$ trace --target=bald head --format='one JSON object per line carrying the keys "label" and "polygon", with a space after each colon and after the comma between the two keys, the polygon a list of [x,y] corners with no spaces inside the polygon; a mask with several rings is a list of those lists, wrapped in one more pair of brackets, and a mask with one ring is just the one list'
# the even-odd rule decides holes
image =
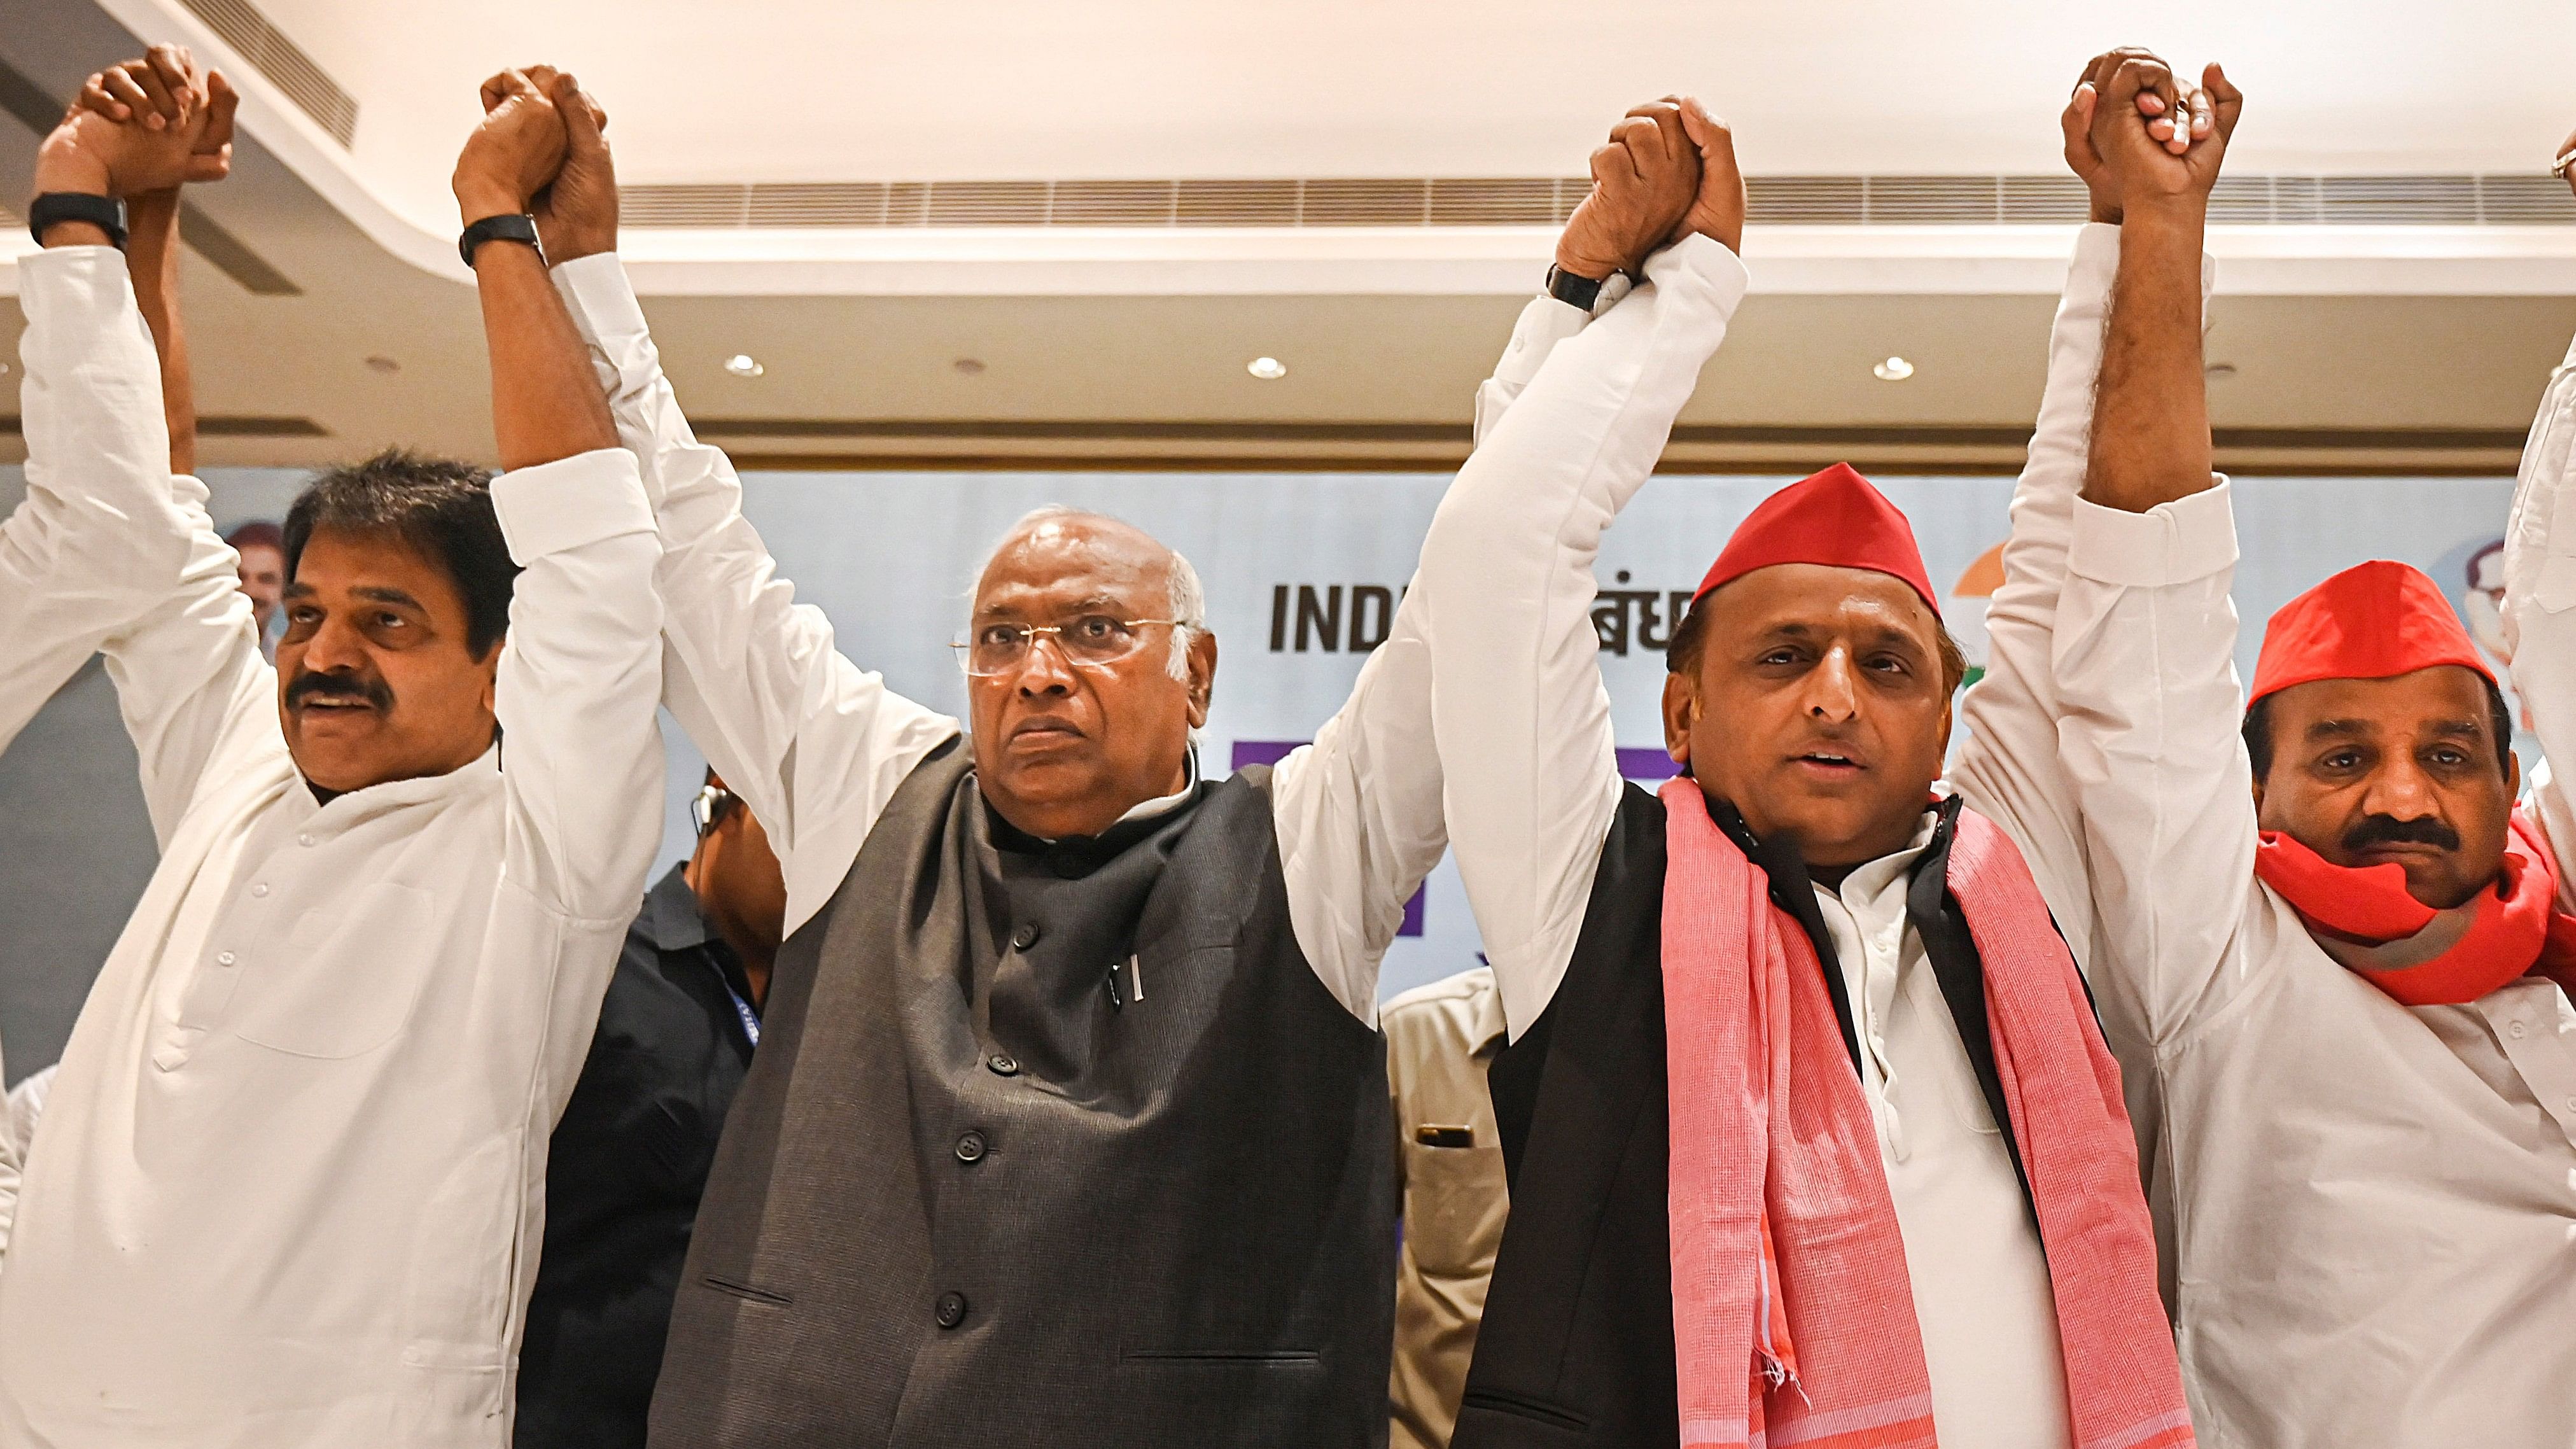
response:
{"label": "bald head", "polygon": [[1149,614],[1134,616],[1176,620],[1166,661],[1174,678],[1185,678],[1191,641],[1205,632],[1204,599],[1198,576],[1186,558],[1137,526],[1112,516],[1048,504],[1021,517],[1001,536],[978,573],[972,607],[980,618],[999,568],[1013,574],[1052,577],[1096,570],[1102,578],[1115,578],[1135,589],[1140,600],[1161,589]]}
{"label": "bald head", "polygon": [[1051,507],[1023,517],[1003,536],[978,575],[970,617],[969,638],[1025,645],[998,665],[980,648],[968,682],[980,786],[1004,819],[1041,838],[1097,834],[1137,804],[1178,789],[1185,778],[1189,731],[1205,721],[1216,657],[1194,569],[1176,552],[1122,519]]}

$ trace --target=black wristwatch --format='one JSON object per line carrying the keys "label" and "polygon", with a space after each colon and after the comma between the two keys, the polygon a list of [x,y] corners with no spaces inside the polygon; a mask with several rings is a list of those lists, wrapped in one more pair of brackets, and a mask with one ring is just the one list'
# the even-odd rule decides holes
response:
{"label": "black wristwatch", "polygon": [[460,237],[459,250],[468,269],[473,268],[475,255],[482,244],[496,240],[519,242],[536,249],[542,264],[544,255],[539,233],[533,216],[526,214],[501,214],[480,219],[465,227]]}
{"label": "black wristwatch", "polygon": [[1569,272],[1559,265],[1551,265],[1547,277],[1545,290],[1547,295],[1575,307],[1588,314],[1592,311],[1607,280],[1583,277]]}
{"label": "black wristwatch", "polygon": [[55,225],[66,222],[88,222],[107,232],[114,247],[124,248],[128,239],[127,210],[124,200],[101,195],[70,192],[54,192],[37,195],[28,209],[30,234],[41,244],[46,231]]}

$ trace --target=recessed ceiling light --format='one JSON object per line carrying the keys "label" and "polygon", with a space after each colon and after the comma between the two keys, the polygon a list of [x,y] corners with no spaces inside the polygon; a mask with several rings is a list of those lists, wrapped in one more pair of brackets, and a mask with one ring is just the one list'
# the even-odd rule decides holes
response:
{"label": "recessed ceiling light", "polygon": [[1263,380],[1277,380],[1287,375],[1287,366],[1277,359],[1269,356],[1262,356],[1252,359],[1247,365],[1247,372],[1253,377]]}
{"label": "recessed ceiling light", "polygon": [[743,378],[755,378],[763,375],[765,369],[759,361],[747,354],[735,354],[726,359],[722,365],[726,373]]}
{"label": "recessed ceiling light", "polygon": [[385,355],[371,355],[365,359],[365,366],[375,372],[382,374],[392,374],[400,371],[400,365],[397,360]]}
{"label": "recessed ceiling light", "polygon": [[1889,356],[1872,367],[1872,374],[1881,381],[1898,382],[1911,378],[1915,372],[1915,366],[1902,356]]}
{"label": "recessed ceiling light", "polygon": [[973,376],[982,374],[986,369],[986,365],[982,360],[971,357],[960,357],[953,361],[952,366],[960,375]]}
{"label": "recessed ceiling light", "polygon": [[2204,367],[2205,376],[2213,380],[2231,378],[2236,375],[2238,370],[2235,364],[2227,362],[2213,362]]}

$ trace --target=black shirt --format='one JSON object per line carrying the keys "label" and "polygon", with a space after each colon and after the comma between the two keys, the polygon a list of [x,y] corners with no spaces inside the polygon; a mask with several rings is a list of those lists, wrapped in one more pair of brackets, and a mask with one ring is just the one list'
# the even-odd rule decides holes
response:
{"label": "black shirt", "polygon": [[522,1449],[642,1445],[676,1287],[725,1115],[751,1061],[753,1043],[741,1015],[750,993],[738,960],[705,918],[677,865],[645,897],[605,997],[588,1059],[551,1141],[543,1247],[523,1340],[514,1443]]}

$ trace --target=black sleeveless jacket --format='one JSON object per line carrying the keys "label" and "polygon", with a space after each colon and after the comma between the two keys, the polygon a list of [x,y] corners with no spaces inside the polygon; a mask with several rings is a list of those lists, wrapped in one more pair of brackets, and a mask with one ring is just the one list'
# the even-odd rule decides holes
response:
{"label": "black sleeveless jacket", "polygon": [[[1629,1449],[1679,1443],[1669,1226],[1669,1111],[1660,922],[1666,858],[1664,806],[1633,784],[1626,789],[1605,843],[1581,931],[1563,981],[1541,1017],[1494,1061],[1488,1076],[1511,1180],[1511,1204],[1452,1446],[1456,1449]],[[1996,1121],[2009,1121],[1988,1027],[1982,967],[1959,906],[1944,884],[1958,802],[1944,802],[1937,832],[1915,865],[1907,906]],[[1712,801],[1712,817],[1769,879],[1771,900],[1801,924],[1813,945],[1857,1071],[1857,1034],[1841,971],[1806,871],[1794,852],[1756,842],[1733,807]],[[2020,1175],[2019,1151],[2008,1131],[2004,1142]]]}
{"label": "black sleeveless jacket", "polygon": [[728,1122],[686,1264],[653,1413],[655,1447],[1042,1445],[1126,1449],[1383,1445],[1392,1325],[1394,1234],[1389,1113],[1382,1040],[1331,997],[1294,944],[1264,769],[1205,786],[1194,804],[1093,840],[1046,844],[1016,835],[981,803],[962,740],[933,753],[900,788],[833,901],[781,951],[763,1043]]}

